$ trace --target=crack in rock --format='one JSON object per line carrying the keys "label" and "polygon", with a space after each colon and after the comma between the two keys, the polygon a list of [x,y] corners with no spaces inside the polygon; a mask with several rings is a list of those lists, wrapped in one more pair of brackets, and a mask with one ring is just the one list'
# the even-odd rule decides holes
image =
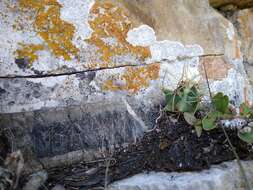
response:
{"label": "crack in rock", "polygon": [[[150,64],[127,64],[129,65],[125,64],[127,65],[122,65],[111,67],[103,67],[92,69],[83,70],[79,71],[68,72],[58,73],[44,74],[26,75],[14,75],[0,76],[0,79],[9,79],[26,78],[45,78],[50,77],[67,76],[72,75],[85,73],[90,72],[105,70],[109,70],[114,69],[128,67],[133,67],[146,66]],[[198,57],[215,57],[224,56],[224,54],[203,54],[205,55],[193,56],[189,58]],[[166,59],[161,60],[164,61],[166,61]],[[187,58],[188,57],[184,58],[187,59]],[[168,61],[170,61],[169,59]]]}

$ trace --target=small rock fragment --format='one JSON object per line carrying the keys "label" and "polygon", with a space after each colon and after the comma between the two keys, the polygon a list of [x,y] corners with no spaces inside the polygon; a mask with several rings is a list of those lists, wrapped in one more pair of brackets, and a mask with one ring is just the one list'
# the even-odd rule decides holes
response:
{"label": "small rock fragment", "polygon": [[57,185],[53,187],[52,190],[65,190],[65,188],[61,185]]}
{"label": "small rock fragment", "polygon": [[13,174],[7,169],[0,167],[0,190],[8,190],[12,187],[13,183],[12,177],[13,179]]}
{"label": "small rock fragment", "polygon": [[24,187],[23,190],[37,190],[44,184],[48,177],[48,175],[46,171],[39,171],[39,172],[32,174],[29,180]]}

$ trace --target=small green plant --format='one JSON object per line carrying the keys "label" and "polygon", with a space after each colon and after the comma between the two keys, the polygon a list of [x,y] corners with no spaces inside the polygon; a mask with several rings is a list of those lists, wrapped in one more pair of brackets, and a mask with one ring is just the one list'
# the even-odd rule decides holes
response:
{"label": "small green plant", "polygon": [[[173,112],[178,113],[182,113],[186,122],[194,127],[196,131],[197,136],[200,137],[203,130],[208,131],[212,130],[218,126],[218,121],[222,119],[230,119],[236,117],[229,108],[229,97],[220,92],[214,95],[211,99],[211,106],[205,109],[201,103],[201,98],[202,96],[196,84],[181,83],[177,89],[173,91],[171,90],[164,90],[165,97],[166,101],[165,111]],[[238,132],[238,137],[242,140],[248,143],[253,143],[253,123],[252,123],[244,129]],[[246,118],[253,118],[253,107],[248,107],[245,103],[240,106],[240,113],[241,117]],[[206,115],[200,118],[195,117],[196,113],[201,111]]]}
{"label": "small green plant", "polygon": [[227,95],[223,95],[223,93],[219,92],[214,97],[213,96],[211,101],[212,103],[211,111],[209,111],[207,115],[202,119],[202,123],[203,129],[208,130],[206,131],[216,128],[218,120],[223,119],[231,118],[232,114],[232,113],[229,109],[229,99]]}
{"label": "small green plant", "polygon": [[197,108],[200,101],[200,96],[196,87],[196,85],[184,84],[183,83],[174,91],[168,90],[164,90],[166,102],[166,106],[165,109],[166,111],[175,112],[195,112]]}
{"label": "small green plant", "polygon": [[[243,130],[238,131],[238,135],[240,139],[248,143],[253,143],[253,122],[249,122],[246,128],[245,126]],[[240,115],[245,118],[250,119],[252,119],[253,117],[253,107],[248,106],[246,103],[242,103],[244,104],[241,104],[240,109]]]}

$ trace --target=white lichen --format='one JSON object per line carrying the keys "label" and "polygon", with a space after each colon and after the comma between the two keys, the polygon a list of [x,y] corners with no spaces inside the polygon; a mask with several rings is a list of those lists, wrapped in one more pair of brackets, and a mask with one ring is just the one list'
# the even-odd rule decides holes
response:
{"label": "white lichen", "polygon": [[142,25],[138,27],[128,31],[126,40],[131,44],[135,46],[149,46],[153,44],[156,40],[156,36],[154,30],[150,27],[147,25]]}

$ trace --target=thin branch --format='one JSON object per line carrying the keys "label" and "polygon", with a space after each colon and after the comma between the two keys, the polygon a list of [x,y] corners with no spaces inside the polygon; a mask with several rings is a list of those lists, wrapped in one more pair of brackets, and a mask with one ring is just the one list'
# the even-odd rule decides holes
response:
{"label": "thin branch", "polygon": [[[246,173],[243,166],[237,153],[233,145],[232,144],[230,139],[225,129],[223,128],[225,127],[221,127],[226,138],[226,140],[227,140],[232,152],[234,155],[237,161],[237,163],[241,172],[241,173],[246,185],[246,187],[248,190],[252,190],[251,185],[248,180],[246,174]],[[212,99],[212,95],[210,87],[210,82],[209,84],[208,76],[206,70],[205,64],[203,61],[203,66],[205,73],[206,80],[208,88],[211,101],[211,102],[213,101]],[[210,104],[212,105],[214,104]]]}
{"label": "thin branch", "polygon": [[249,190],[253,189],[251,188],[251,184],[249,182],[247,178],[247,176],[242,164],[238,155],[233,145],[232,144],[230,139],[225,129],[222,127],[223,132],[226,138],[231,149],[231,150],[236,158],[238,166],[239,166],[242,176],[246,184],[246,188]]}
{"label": "thin branch", "polygon": [[208,88],[209,94],[211,100],[212,102],[212,95],[209,81],[206,68],[205,65],[204,61],[203,64],[202,63],[204,70],[205,76]]}

